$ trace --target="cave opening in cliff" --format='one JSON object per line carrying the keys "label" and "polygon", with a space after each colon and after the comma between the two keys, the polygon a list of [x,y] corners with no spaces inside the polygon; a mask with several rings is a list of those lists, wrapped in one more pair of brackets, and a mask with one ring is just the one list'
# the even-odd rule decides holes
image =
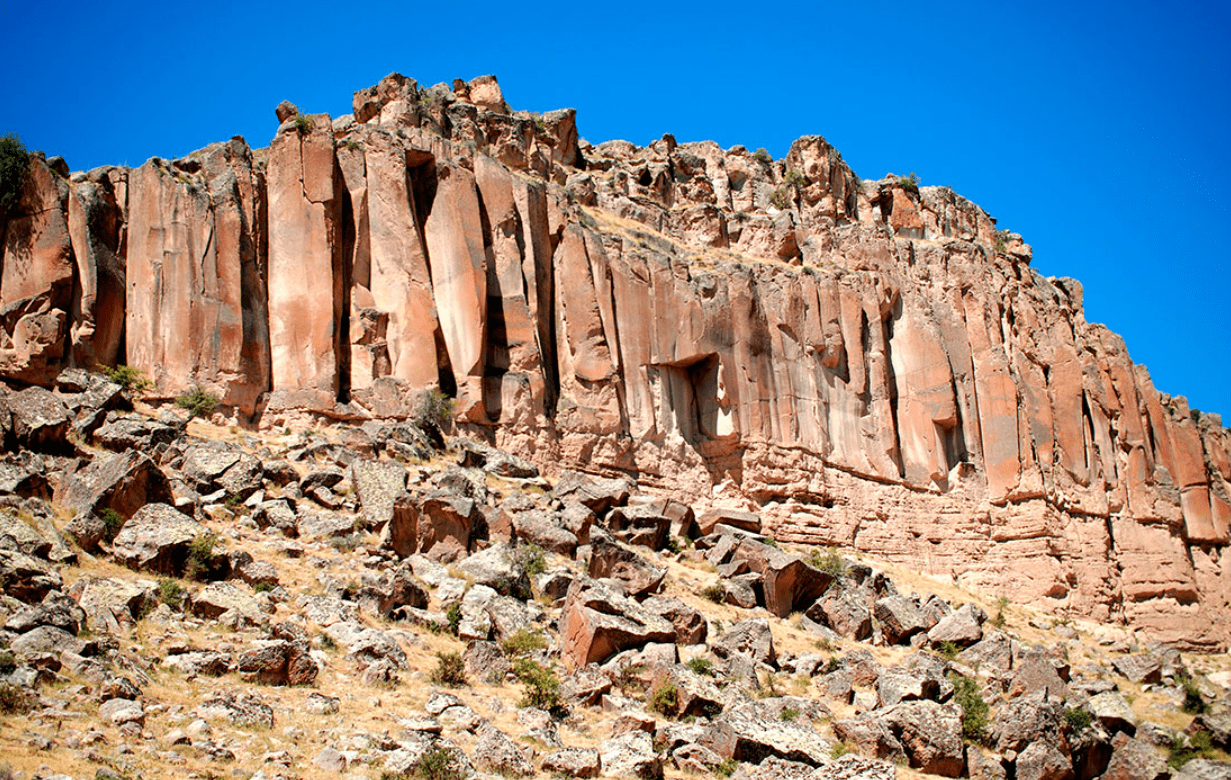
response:
{"label": "cave opening in cliff", "polygon": [[719,435],[720,397],[720,378],[721,362],[717,354],[709,353],[670,363],[660,364],[654,367],[662,381],[662,402],[665,430],[675,430],[689,445],[696,446]]}

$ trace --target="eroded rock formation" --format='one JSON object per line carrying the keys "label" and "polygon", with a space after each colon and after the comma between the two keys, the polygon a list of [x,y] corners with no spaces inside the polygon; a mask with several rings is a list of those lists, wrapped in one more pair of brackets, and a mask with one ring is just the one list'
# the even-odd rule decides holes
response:
{"label": "eroded rock formation", "polygon": [[0,374],[15,383],[49,385],[63,367],[126,363],[146,371],[163,399],[196,385],[218,394],[242,419],[280,426],[307,412],[348,419],[408,416],[421,390],[438,387],[458,398],[458,423],[551,469],[569,466],[628,474],[697,505],[757,510],[777,539],[860,548],[1026,601],[1133,623],[1168,641],[1212,648],[1231,639],[1231,489],[1231,437],[1218,419],[1156,390],[1119,337],[1083,317],[1081,284],[1033,272],[1030,247],[953,191],[900,179],[862,180],[820,136],[802,137],[782,161],[709,142],[679,144],[669,135],[645,148],[617,140],[593,146],[579,140],[572,110],[537,115],[509,110],[493,78],[427,88],[394,74],[354,97],[354,114],[334,119],[279,110],[281,123],[270,149],[253,151],[239,138],[180,159],[71,175],[38,157],[2,232]]}

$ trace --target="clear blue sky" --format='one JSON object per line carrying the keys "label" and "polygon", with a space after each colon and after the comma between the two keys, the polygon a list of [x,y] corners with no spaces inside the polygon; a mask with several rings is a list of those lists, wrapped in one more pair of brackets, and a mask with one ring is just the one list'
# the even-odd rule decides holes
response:
{"label": "clear blue sky", "polygon": [[916,171],[924,184],[949,184],[1034,245],[1036,267],[1046,275],[1075,277],[1084,284],[1087,317],[1123,335],[1135,362],[1147,364],[1160,391],[1186,395],[1196,408],[1231,416],[1231,354],[1228,311],[1230,218],[1231,3],[1035,2],[723,3],[462,3],[294,2],[270,10],[255,2],[126,4],[0,0],[7,75],[0,82],[0,132],[19,132],[29,147],[64,156],[74,170],[178,155],[237,134],[263,147],[277,129],[274,108],[285,97],[309,112],[349,113],[351,94],[395,70],[429,84],[494,72],[515,109],[578,108],[580,133],[593,143],[620,137],[643,145],[669,131],[682,141],[710,139],[784,155],[794,137],[820,133],[866,178]]}

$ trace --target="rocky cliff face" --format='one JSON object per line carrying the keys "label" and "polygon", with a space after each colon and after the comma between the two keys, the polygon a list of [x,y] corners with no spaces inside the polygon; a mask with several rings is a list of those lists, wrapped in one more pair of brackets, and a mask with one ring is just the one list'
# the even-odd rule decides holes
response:
{"label": "rocky cliff face", "polygon": [[355,95],[353,115],[306,117],[284,104],[272,146],[254,152],[238,137],[177,160],[74,174],[36,158],[21,201],[2,231],[0,374],[17,384],[49,384],[64,367],[127,363],[154,379],[153,397],[171,398],[196,384],[217,395],[242,419],[280,427],[310,413],[350,420],[407,416],[424,388],[439,387],[458,399],[458,424],[547,466],[625,473],[694,504],[758,509],[777,539],[852,547],[1054,609],[1130,622],[1167,641],[1209,649],[1231,641],[1230,436],[1217,417],[1189,410],[1184,399],[1159,393],[1117,335],[1083,318],[1080,284],[1033,272],[1030,247],[949,188],[917,187],[906,179],[861,180],[819,136],[801,138],[782,161],[711,143],[589,144],[579,140],[572,110],[539,115],[510,111],[492,77],[425,89],[395,74]]}

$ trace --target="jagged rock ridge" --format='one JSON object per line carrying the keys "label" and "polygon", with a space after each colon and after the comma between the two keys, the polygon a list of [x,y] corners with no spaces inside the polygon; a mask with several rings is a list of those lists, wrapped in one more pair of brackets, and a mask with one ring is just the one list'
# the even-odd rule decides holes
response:
{"label": "jagged rock ridge", "polygon": [[280,426],[311,412],[349,420],[406,416],[421,389],[439,386],[459,399],[459,424],[546,466],[629,473],[693,503],[759,509],[777,539],[851,546],[1026,600],[1095,617],[1127,620],[1168,641],[1203,647],[1225,646],[1231,633],[1231,564],[1225,554],[1230,519],[1231,439],[1217,417],[1189,411],[1184,399],[1159,393],[1116,335],[1084,320],[1079,283],[1037,275],[1020,236],[999,232],[984,211],[947,189],[859,179],[821,137],[802,137],[781,162],[707,142],[678,144],[669,135],[643,149],[619,140],[593,146],[579,140],[572,110],[538,115],[510,111],[493,77],[426,89],[394,74],[354,97],[354,114],[332,120],[283,108],[272,146],[254,152],[238,137],[177,160],[74,174],[36,159],[20,205],[3,226],[1,374],[14,382],[48,385],[64,367],[126,362],[151,375],[155,397],[172,398],[195,384],[217,394],[243,418]]}

